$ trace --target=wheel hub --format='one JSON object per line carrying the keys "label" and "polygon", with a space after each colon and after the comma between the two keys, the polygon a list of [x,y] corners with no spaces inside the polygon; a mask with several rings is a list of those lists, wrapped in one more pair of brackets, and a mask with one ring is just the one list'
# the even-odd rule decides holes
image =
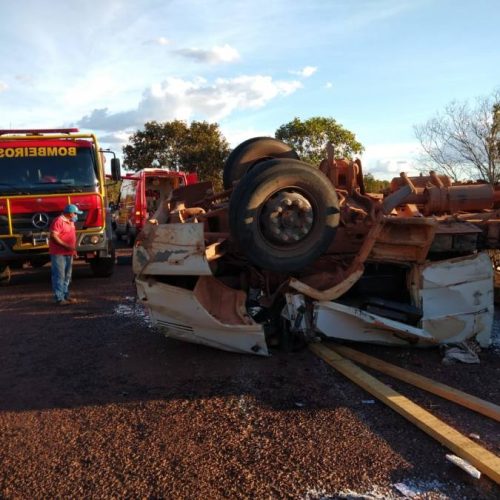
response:
{"label": "wheel hub", "polygon": [[281,191],[271,197],[264,205],[261,215],[261,226],[266,237],[275,242],[281,244],[288,244],[297,242],[305,238],[310,232],[312,228],[314,219],[312,206],[308,200],[302,194],[291,191]]}

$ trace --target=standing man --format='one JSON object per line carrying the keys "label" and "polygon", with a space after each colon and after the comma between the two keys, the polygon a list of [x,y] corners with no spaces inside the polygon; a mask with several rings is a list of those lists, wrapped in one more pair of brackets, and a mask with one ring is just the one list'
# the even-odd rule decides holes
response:
{"label": "standing man", "polygon": [[52,287],[57,305],[66,305],[77,302],[69,297],[69,286],[71,281],[73,256],[76,255],[76,234],[75,223],[78,218],[78,215],[83,213],[75,204],[69,204],[64,209],[63,213],[52,221],[50,229],[49,251],[51,258],[51,267]]}

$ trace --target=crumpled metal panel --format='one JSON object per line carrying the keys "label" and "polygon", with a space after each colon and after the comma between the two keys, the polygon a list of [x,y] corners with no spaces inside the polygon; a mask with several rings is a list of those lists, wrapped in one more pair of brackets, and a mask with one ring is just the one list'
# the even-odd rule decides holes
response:
{"label": "crumpled metal panel", "polygon": [[474,336],[482,347],[490,346],[494,309],[494,303],[493,268],[488,254],[483,252],[476,255],[431,263],[425,266],[422,273],[422,286],[420,293],[423,311],[422,327],[430,333],[440,342],[451,343],[461,342]]}
{"label": "crumpled metal panel", "polygon": [[150,315],[153,325],[158,328],[168,337],[234,352],[254,354],[266,356],[268,352],[263,327],[257,323],[247,324],[228,324],[222,323],[208,313],[196,298],[193,291],[158,282],[152,279],[146,279],[136,278],[136,282],[138,297],[149,310]]}
{"label": "crumpled metal panel", "polygon": [[490,259],[485,252],[480,254],[435,262],[419,267],[413,281],[421,284],[417,293],[423,312],[420,328],[415,327],[366,312],[358,308],[334,302],[318,302],[315,306],[315,323],[317,330],[329,337],[358,341],[393,344],[400,344],[417,342],[426,344],[433,343],[458,343],[474,336],[482,347],[490,345],[494,310],[493,301],[493,271]]}
{"label": "crumpled metal panel", "polygon": [[[403,339],[403,343],[410,342],[414,343],[420,341],[424,341],[428,343],[435,343],[435,340],[430,333],[423,329],[416,327],[354,307],[332,301],[332,302],[321,302],[315,305],[316,321],[316,328],[327,336],[337,338],[370,342],[393,343],[391,335],[396,335],[398,339],[397,344],[401,344],[400,340]],[[342,330],[336,327],[342,322],[346,326],[346,322],[351,325],[351,329]],[[357,331],[357,322],[362,322],[363,326],[362,332]],[[335,324],[335,328],[331,327]]]}
{"label": "crumpled metal panel", "polygon": [[205,253],[204,228],[203,223],[170,223],[157,225],[148,224],[144,229],[145,236],[140,245],[134,246],[133,271],[136,275],[212,275]]}

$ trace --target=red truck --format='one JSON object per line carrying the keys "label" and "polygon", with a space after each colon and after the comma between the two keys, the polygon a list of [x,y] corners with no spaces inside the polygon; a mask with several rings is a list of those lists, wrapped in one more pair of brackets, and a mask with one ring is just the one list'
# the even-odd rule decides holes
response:
{"label": "red truck", "polygon": [[[83,213],[76,224],[78,256],[85,259],[90,265],[95,276],[103,277],[112,275],[115,263],[110,214],[107,206],[105,182],[104,156],[94,133],[81,133],[76,129],[62,129],[0,130],[0,283],[5,284],[10,281],[10,268],[29,262],[35,267],[43,265],[49,261],[48,246],[49,230],[52,220],[59,215],[67,203],[76,204]],[[111,161],[112,177],[116,180],[120,180],[120,161],[114,157]]]}
{"label": "red truck", "polygon": [[115,222],[115,230],[118,238],[123,237],[131,246],[147,220],[153,216],[162,202],[170,198],[172,191],[180,187],[190,185],[198,182],[197,173],[187,173],[180,171],[155,168],[146,168],[133,174],[123,175]]}

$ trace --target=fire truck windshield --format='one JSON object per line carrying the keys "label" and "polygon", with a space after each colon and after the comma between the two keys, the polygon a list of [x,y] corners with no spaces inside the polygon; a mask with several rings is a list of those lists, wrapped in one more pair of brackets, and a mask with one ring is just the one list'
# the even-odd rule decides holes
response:
{"label": "fire truck windshield", "polygon": [[9,156],[9,150],[4,148],[4,154],[0,156],[0,195],[13,194],[27,194],[69,192],[95,192],[98,184],[95,162],[90,148],[72,148],[75,154],[57,155],[49,156],[45,155],[31,156]]}

